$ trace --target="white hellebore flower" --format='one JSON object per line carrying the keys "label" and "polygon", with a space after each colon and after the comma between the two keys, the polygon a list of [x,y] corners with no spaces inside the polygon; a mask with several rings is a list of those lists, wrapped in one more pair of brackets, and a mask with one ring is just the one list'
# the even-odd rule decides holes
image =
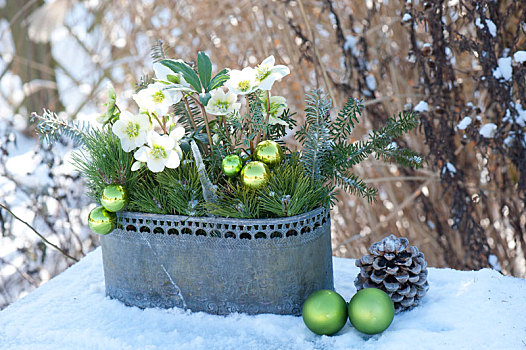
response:
{"label": "white hellebore flower", "polygon": [[175,104],[181,100],[183,94],[179,91],[174,89],[167,89],[166,84],[157,82],[159,83],[150,84],[147,88],[140,91],[132,96],[133,98],[141,109],[146,110],[151,113],[156,113],[158,117],[167,115],[171,105]]}
{"label": "white hellebore flower", "polygon": [[239,95],[245,95],[254,92],[258,87],[258,82],[256,78],[256,72],[252,67],[247,67],[242,70],[230,70],[230,78],[225,82],[225,86],[232,92]]}
{"label": "white hellebore flower", "polygon": [[262,90],[271,90],[273,84],[276,80],[280,80],[287,75],[290,74],[290,69],[283,65],[274,65],[275,61],[274,56],[271,55],[264,60],[260,65],[255,68],[256,72],[256,77],[259,85],[258,88]]}
{"label": "white hellebore flower", "polygon": [[[140,147],[134,154],[135,159],[146,164],[149,170],[156,173],[163,171],[165,167],[172,168],[176,168],[179,166],[181,157],[180,149],[175,140],[177,138],[167,135],[160,135],[154,131],[150,131],[148,135],[147,145]],[[133,168],[137,169],[141,167],[140,163],[135,162]]]}
{"label": "white hellebore flower", "polygon": [[[282,96],[271,96],[270,99],[269,120],[268,118],[269,124],[273,125],[280,124],[285,126],[289,125],[285,121],[277,117],[282,115],[287,107],[286,99]],[[262,100],[262,107],[263,111],[267,111],[267,97],[263,95]]]}
{"label": "white hellebore flower", "polygon": [[226,95],[220,87],[211,91],[210,92],[211,97],[206,107],[206,112],[215,115],[226,115],[240,109],[241,103],[236,103],[237,99],[237,95],[232,92],[228,92]]}
{"label": "white hellebore flower", "polygon": [[135,115],[127,111],[123,111],[120,115],[119,119],[116,121],[112,127],[114,134],[118,136],[121,142],[121,146],[125,152],[129,152],[136,148],[145,144],[147,140],[147,136],[150,125],[149,117],[143,114]]}
{"label": "white hellebore flower", "polygon": [[[190,84],[188,84],[181,73],[176,73],[166,66],[159,62],[153,63],[153,69],[155,73],[156,80],[166,84],[173,84],[177,85],[176,90],[193,90],[190,88]],[[172,60],[170,61],[185,63],[180,59],[178,60]]]}

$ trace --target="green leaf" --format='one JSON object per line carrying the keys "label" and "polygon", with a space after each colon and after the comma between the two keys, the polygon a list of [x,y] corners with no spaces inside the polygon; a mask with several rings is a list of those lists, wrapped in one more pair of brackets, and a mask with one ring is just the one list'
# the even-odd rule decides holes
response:
{"label": "green leaf", "polygon": [[159,62],[169,68],[176,73],[182,73],[185,80],[194,88],[196,92],[200,93],[202,91],[202,87],[198,76],[192,68],[186,64],[182,62],[173,61],[169,60],[162,60]]}
{"label": "green leaf", "polygon": [[[197,65],[200,81],[201,79],[202,86],[206,88],[205,89],[209,86],[211,78],[212,64],[209,57],[207,56],[205,52],[200,51],[198,54],[197,61]],[[210,90],[206,90],[207,93]]]}
{"label": "green leaf", "polygon": [[208,92],[204,93],[199,94],[199,99],[201,103],[205,106],[207,106],[208,102],[211,98],[211,94]]}
{"label": "green leaf", "polygon": [[229,78],[229,71],[228,69],[224,69],[218,73],[210,82],[207,88],[207,92],[215,89],[222,86],[226,80],[227,81]]}

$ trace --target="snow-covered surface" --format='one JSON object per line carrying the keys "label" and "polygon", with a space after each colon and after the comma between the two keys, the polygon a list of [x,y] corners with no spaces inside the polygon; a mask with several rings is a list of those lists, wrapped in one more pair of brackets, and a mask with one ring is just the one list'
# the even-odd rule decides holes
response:
{"label": "snow-covered surface", "polygon": [[424,112],[429,110],[428,103],[424,101],[420,101],[414,108],[414,111],[417,112]]}
{"label": "snow-covered surface", "polygon": [[480,135],[481,135],[486,138],[492,138],[495,136],[497,128],[496,124],[492,123],[487,123],[481,127],[479,131]]}
{"label": "snow-covered surface", "polygon": [[472,120],[470,117],[464,117],[461,122],[457,125],[457,128],[460,130],[464,130],[471,124]]}
{"label": "snow-covered surface", "polygon": [[[105,298],[101,252],[99,248],[85,257],[82,261],[0,312],[0,348],[13,350],[30,349],[102,349],[106,350],[145,349],[339,349],[524,349],[526,341],[526,280],[504,276],[488,268],[477,272],[462,272],[449,269],[429,269],[430,288],[421,305],[411,311],[396,315],[391,326],[381,335],[367,336],[355,330],[348,322],[338,334],[332,337],[314,335],[305,327],[301,317],[269,315],[251,316],[236,314],[227,317],[187,312],[177,309],[164,310],[127,307],[119,302]],[[334,258],[335,289],[348,301],[355,292],[353,281],[358,271],[353,260]]]}
{"label": "snow-covered surface", "polygon": [[513,58],[515,62],[521,63],[526,62],[526,51],[517,51],[516,53],[515,51]]}
{"label": "snow-covered surface", "polygon": [[512,77],[512,58],[510,57],[503,57],[498,59],[498,65],[493,71],[493,76],[497,79],[502,79],[510,81]]}
{"label": "snow-covered surface", "polygon": [[[485,23],[488,30],[490,34],[494,37],[496,36],[497,32],[497,27],[494,22],[489,19],[485,19]],[[483,30],[485,27],[480,18],[477,18],[475,21],[476,26]]]}

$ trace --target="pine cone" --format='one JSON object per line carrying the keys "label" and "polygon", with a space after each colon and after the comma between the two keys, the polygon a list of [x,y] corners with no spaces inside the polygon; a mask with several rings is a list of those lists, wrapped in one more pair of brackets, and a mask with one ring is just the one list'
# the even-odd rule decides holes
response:
{"label": "pine cone", "polygon": [[407,246],[409,242],[407,238],[398,238],[393,235],[391,235],[378,242],[373,244],[369,249],[370,255],[366,255],[355,261],[356,265],[361,270],[354,282],[357,290],[373,287],[383,290],[390,296],[394,303],[396,313],[410,309],[418,305],[420,300],[426,293],[429,288],[427,280],[427,265],[423,253],[418,251],[417,247],[413,246]]}

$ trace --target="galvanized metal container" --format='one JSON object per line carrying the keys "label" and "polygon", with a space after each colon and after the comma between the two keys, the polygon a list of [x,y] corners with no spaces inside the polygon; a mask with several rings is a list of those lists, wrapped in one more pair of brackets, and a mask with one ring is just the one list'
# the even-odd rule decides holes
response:
{"label": "galvanized metal container", "polygon": [[326,209],[320,208],[307,213],[289,218],[269,219],[236,219],[149,214],[124,212],[117,214],[118,228],[108,235],[101,237],[106,290],[107,295],[131,306],[169,308],[176,307],[222,315],[237,312],[252,314],[266,313],[300,315],[303,303],[310,293],[319,289],[333,289],[332,254],[330,232],[330,214]]}

